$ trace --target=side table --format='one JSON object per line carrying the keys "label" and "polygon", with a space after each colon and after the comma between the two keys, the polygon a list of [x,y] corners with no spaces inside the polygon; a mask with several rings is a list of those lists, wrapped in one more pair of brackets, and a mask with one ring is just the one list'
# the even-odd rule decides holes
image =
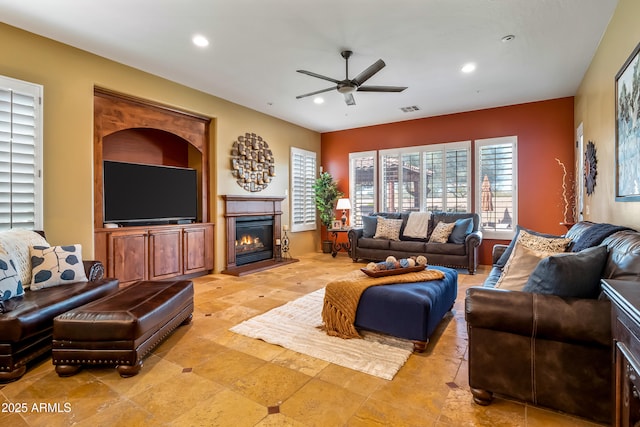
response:
{"label": "side table", "polygon": [[613,343],[614,391],[613,426],[635,426],[640,420],[640,285],[637,281],[608,280],[602,279],[602,290],[612,303],[612,327]]}
{"label": "side table", "polygon": [[347,242],[338,242],[338,236],[343,233],[348,233],[351,228],[341,228],[339,229],[328,229],[328,232],[333,236],[332,253],[331,251],[332,257],[336,257],[337,253],[342,250],[348,253],[350,251],[351,247],[350,243],[347,238]]}

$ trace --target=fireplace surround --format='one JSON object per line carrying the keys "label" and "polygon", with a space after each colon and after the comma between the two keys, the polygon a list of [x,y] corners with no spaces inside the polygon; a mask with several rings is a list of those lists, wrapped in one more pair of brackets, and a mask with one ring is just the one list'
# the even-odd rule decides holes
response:
{"label": "fireplace surround", "polygon": [[[297,261],[296,259],[283,260],[276,256],[278,252],[275,243],[281,240],[281,203],[285,197],[265,196],[255,196],[223,195],[225,206],[225,217],[226,227],[225,231],[226,245],[226,267],[221,273],[239,276],[275,267]],[[248,236],[252,233],[238,233],[238,227],[242,229],[253,228],[254,235]],[[254,241],[257,236],[258,242]]]}

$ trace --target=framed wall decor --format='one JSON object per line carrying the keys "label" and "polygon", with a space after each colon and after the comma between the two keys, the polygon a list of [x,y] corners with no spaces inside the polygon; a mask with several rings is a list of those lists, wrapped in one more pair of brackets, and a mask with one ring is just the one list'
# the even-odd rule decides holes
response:
{"label": "framed wall decor", "polygon": [[640,42],[631,54],[615,77],[616,125],[615,162],[616,167],[615,180],[615,201],[640,201],[640,98],[638,94],[640,90]]}

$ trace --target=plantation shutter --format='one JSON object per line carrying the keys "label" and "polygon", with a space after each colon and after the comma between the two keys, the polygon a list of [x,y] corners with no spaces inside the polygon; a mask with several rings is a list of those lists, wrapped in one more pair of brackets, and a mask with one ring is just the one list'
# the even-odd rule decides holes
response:
{"label": "plantation shutter", "polygon": [[446,210],[449,212],[469,212],[469,172],[470,168],[469,161],[469,150],[466,148],[459,148],[446,150]]}
{"label": "plantation shutter", "polygon": [[351,219],[349,223],[355,227],[363,227],[362,217],[375,212],[377,188],[376,159],[376,151],[371,152],[355,153],[350,153],[350,195],[352,206],[350,211]]}
{"label": "plantation shutter", "polygon": [[42,205],[41,162],[40,151],[42,130],[41,107],[41,99],[42,87],[40,86],[0,76],[0,231],[13,228],[42,229]]}
{"label": "plantation shutter", "polygon": [[309,151],[292,147],[291,152],[291,231],[303,231],[316,229],[316,218],[315,195],[313,187],[316,177],[316,153]]}
{"label": "plantation shutter", "polygon": [[476,188],[477,209],[481,217],[481,226],[483,231],[494,238],[508,238],[513,235],[514,227],[517,222],[516,186],[517,177],[516,170],[516,137],[504,137],[476,141],[477,163]]}

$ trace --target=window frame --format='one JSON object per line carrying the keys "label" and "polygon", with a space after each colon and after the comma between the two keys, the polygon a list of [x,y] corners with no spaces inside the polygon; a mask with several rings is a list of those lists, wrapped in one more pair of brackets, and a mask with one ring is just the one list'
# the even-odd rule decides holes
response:
{"label": "window frame", "polygon": [[[43,105],[44,91],[44,87],[39,84],[24,81],[5,76],[0,75],[0,89],[4,91],[17,93],[23,96],[30,96],[34,99],[33,136],[34,151],[33,158],[33,183],[34,187],[33,202],[34,211],[33,214],[33,228],[37,230],[44,229],[43,176],[43,118],[44,110]],[[16,223],[15,226],[24,227],[24,223]],[[8,228],[13,228],[14,224],[11,220]],[[8,215],[13,216],[13,209]],[[9,143],[12,144],[11,137]]]}
{"label": "window frame", "polygon": [[[518,137],[515,135],[511,136],[506,136],[474,140],[475,168],[475,210],[481,218],[479,229],[482,230],[483,238],[501,240],[510,240],[514,238],[516,227],[518,223]],[[482,184],[484,177],[482,176],[480,151],[482,147],[498,145],[503,145],[506,144],[512,144],[512,157],[511,161],[512,165],[512,206],[511,210],[512,226],[510,230],[497,230],[485,229],[482,223]]]}
{"label": "window frame", "polygon": [[[419,211],[423,212],[427,211],[426,190],[426,181],[424,176],[424,153],[442,152],[442,162],[443,204],[442,211],[447,213],[447,190],[446,186],[447,180],[446,155],[448,151],[464,149],[467,154],[467,169],[466,186],[467,190],[466,203],[467,208],[469,211],[473,208],[471,201],[472,186],[471,179],[472,175],[471,170],[472,161],[471,154],[471,140],[459,141],[398,148],[381,150],[378,151],[378,170],[384,163],[383,156],[398,156],[400,164],[402,161],[402,156],[407,154],[418,153],[420,157],[419,164],[421,192],[422,196],[419,201]],[[379,173],[379,186],[378,197],[383,199],[382,189],[384,186],[384,173]],[[397,201],[402,202],[403,186],[399,184]],[[398,179],[400,183],[403,176],[401,168],[398,172]],[[395,208],[402,208],[402,206],[398,206]]]}
{"label": "window frame", "polygon": [[[313,186],[317,177],[318,157],[316,152],[295,147],[291,147],[290,152],[290,215],[289,219],[290,225],[289,230],[292,232],[297,232],[317,230],[318,226],[317,215],[317,211],[315,203],[315,194],[313,190]],[[313,160],[312,173],[305,167],[304,170],[308,172],[302,179],[304,182],[303,186],[306,192],[301,197],[303,201],[303,208],[302,218],[313,218],[313,221],[304,221],[298,224],[294,220],[297,215],[295,202],[297,198],[296,188],[294,182],[296,178],[295,169],[296,156],[302,156],[306,161]],[[310,197],[310,203],[305,203],[309,198],[307,191],[311,191]],[[312,215],[307,211],[312,209]]]}

